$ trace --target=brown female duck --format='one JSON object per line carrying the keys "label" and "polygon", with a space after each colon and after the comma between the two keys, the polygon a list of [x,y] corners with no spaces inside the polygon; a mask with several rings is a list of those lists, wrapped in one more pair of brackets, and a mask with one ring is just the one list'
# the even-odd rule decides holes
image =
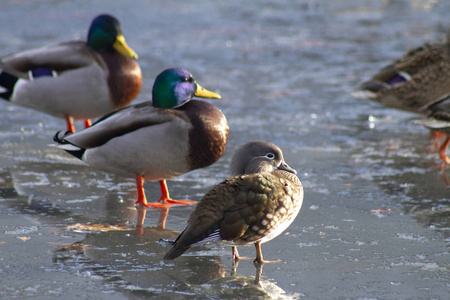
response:
{"label": "brown female duck", "polygon": [[352,94],[357,98],[366,98],[382,104],[389,107],[417,113],[427,113],[423,109],[444,95],[450,93],[450,28],[447,33],[447,40],[442,42],[428,43],[415,49],[408,51],[405,56],[396,60],[392,63],[382,69],[369,80],[362,83],[358,89]]}
{"label": "brown female duck", "polygon": [[269,241],[283,232],[294,221],[300,210],[303,200],[303,190],[301,182],[296,175],[296,171],[289,167],[284,161],[281,149],[271,143],[257,141],[259,142],[250,142],[237,149],[232,159],[230,170],[234,176],[224,181],[206,193],[191,215],[186,228],[176,240],[173,246],[164,256],[165,260],[175,259],[181,255],[193,245],[208,242],[220,242],[232,246],[234,259],[240,259],[235,246],[248,245],[256,245],[256,255],[255,262],[264,263],[260,244]]}

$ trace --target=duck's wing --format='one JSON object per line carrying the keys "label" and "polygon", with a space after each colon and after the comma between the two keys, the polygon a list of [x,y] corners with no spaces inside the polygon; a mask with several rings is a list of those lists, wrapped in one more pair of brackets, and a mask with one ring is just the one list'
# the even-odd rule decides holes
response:
{"label": "duck's wing", "polygon": [[27,80],[31,78],[27,72],[23,72],[15,69],[2,61],[0,61],[0,70],[1,70],[14,76],[18,78],[27,79]]}
{"label": "duck's wing", "polygon": [[[433,74],[436,74],[446,66],[448,59],[448,48],[446,43],[429,43],[409,51],[402,57],[394,61],[380,70],[368,80],[360,84],[357,90],[352,93],[355,98],[365,98],[375,100],[379,98],[382,92],[395,86],[402,85],[414,79],[420,82],[424,80],[432,80]],[[405,110],[407,105],[403,104],[398,107]]]}
{"label": "duck's wing", "polygon": [[450,115],[450,94],[446,94],[438,99],[432,103],[423,108],[425,109],[423,110],[428,110],[432,112],[440,111],[441,112]]}
{"label": "duck's wing", "polygon": [[221,240],[220,231],[221,224],[224,220],[225,214],[230,208],[234,206],[234,201],[236,196],[239,192],[239,188],[241,179],[237,176],[224,181],[206,193],[191,215],[188,221],[188,225],[176,240],[172,248],[168,251],[164,257],[165,261],[177,258],[190,248],[192,244],[206,242],[215,242]]}
{"label": "duck's wing", "polygon": [[444,44],[435,43],[431,44],[427,44],[409,51],[402,57],[383,68],[377,73],[375,74],[369,82],[376,82],[388,84],[393,84],[410,80],[416,73],[423,72],[435,64],[439,64],[447,58],[445,57],[447,49]]}
{"label": "duck's wing", "polygon": [[26,73],[32,70],[43,68],[58,72],[62,72],[66,70],[78,68],[94,63],[98,63],[104,65],[101,60],[99,55],[97,55],[95,51],[88,47],[85,42],[79,41],[73,41],[44,47],[21,52],[5,57],[1,61],[1,68],[9,68],[4,70],[6,71],[12,69],[18,72]]}
{"label": "duck's wing", "polygon": [[138,129],[148,128],[150,131],[152,126],[172,121],[176,118],[184,119],[183,113],[176,110],[156,108],[152,106],[151,102],[145,102],[136,105],[130,106],[107,115],[100,119],[90,127],[73,134],[69,134],[62,138],[65,141],[77,146],[88,149],[100,146],[112,139],[117,137],[126,135]]}
{"label": "duck's wing", "polygon": [[448,52],[447,44],[443,43],[428,43],[420,47],[413,49],[409,51],[402,57],[394,61],[392,65],[400,72],[405,72],[412,76],[416,73],[429,66],[437,63],[441,63],[442,61],[447,59],[446,56],[447,50]]}

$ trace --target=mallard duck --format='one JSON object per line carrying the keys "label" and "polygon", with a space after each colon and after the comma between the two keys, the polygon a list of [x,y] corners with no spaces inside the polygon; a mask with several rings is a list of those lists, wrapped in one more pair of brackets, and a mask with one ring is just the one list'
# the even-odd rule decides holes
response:
{"label": "mallard duck", "polygon": [[444,42],[428,43],[415,49],[411,50],[403,57],[397,60],[382,69],[369,80],[361,84],[357,91],[353,93],[354,97],[369,99],[389,107],[416,113],[426,113],[423,108],[442,96],[446,94],[450,93],[450,28],[447,33],[447,40]]}
{"label": "mallard duck", "polygon": [[[166,179],[181,175],[193,170],[211,165],[219,159],[224,152],[228,138],[229,128],[226,119],[221,110],[209,103],[197,100],[190,100],[194,97],[221,99],[220,95],[202,88],[188,71],[176,68],[163,71],[155,80],[152,93],[153,102],[145,102],[130,106],[109,114],[101,118],[90,127],[73,134],[69,133],[62,136],[59,131],[54,138],[61,148],[95,168],[127,177],[136,177],[138,196],[136,203],[147,207],[166,208],[174,204],[183,204],[187,205],[197,203],[193,201],[178,201],[170,198],[166,183]],[[147,203],[143,187],[144,180],[160,182],[161,194],[158,203]]]}
{"label": "mallard duck", "polygon": [[100,15],[93,20],[89,30],[87,41],[72,41],[22,52],[3,58],[0,62],[0,96],[12,103],[32,108],[54,116],[66,119],[68,131],[75,132],[73,120],[86,120],[84,125],[89,126],[91,118],[96,118],[113,111],[124,107],[137,97],[140,91],[142,83],[142,76],[140,68],[136,61],[138,55],[126,44],[119,21],[111,15]]}
{"label": "mallard duck", "polygon": [[269,241],[283,232],[294,221],[300,210],[303,200],[303,189],[294,169],[290,168],[284,161],[281,149],[275,145],[268,142],[257,141],[248,143],[235,150],[230,166],[230,173],[234,176],[227,179],[207,192],[198,204],[188,220],[186,229],[179,236],[164,257],[165,260],[171,260],[180,256],[194,244],[209,242],[220,242],[231,245],[234,259],[240,259],[236,246],[254,244],[256,248],[256,255],[255,262],[260,263],[264,262],[261,250],[261,243]]}
{"label": "mallard duck", "polygon": [[450,165],[450,159],[445,153],[450,143],[450,94],[448,94],[438,100],[425,108],[430,112],[428,118],[425,119],[415,120],[415,122],[420,124],[433,131],[441,133],[447,135],[439,150],[439,155],[443,162]]}

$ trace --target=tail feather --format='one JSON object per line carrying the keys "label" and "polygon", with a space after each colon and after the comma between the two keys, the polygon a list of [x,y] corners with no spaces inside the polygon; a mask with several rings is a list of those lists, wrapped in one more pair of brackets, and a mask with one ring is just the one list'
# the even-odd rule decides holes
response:
{"label": "tail feather", "polygon": [[176,243],[165,255],[163,259],[166,260],[171,260],[175,259],[180,256],[191,247],[189,246],[180,247]]}
{"label": "tail feather", "polygon": [[9,101],[14,91],[14,87],[17,82],[19,78],[4,71],[0,70],[0,87],[2,88],[0,92],[0,97],[4,99]]}
{"label": "tail feather", "polygon": [[177,238],[174,242],[172,247],[165,255],[163,259],[166,260],[171,260],[175,259],[180,256],[189,249],[192,243],[186,243],[179,240],[183,239],[186,228]]}
{"label": "tail feather", "polygon": [[32,80],[39,77],[57,77],[57,72],[53,70],[46,68],[38,68],[31,70],[27,72],[22,72],[15,69],[0,61],[0,97],[5,99],[9,101],[14,91],[14,89],[19,79]]}
{"label": "tail feather", "polygon": [[28,72],[23,72],[15,69],[6,64],[2,61],[0,61],[0,68],[1,72],[4,72],[19,79],[24,79],[29,80],[30,78]]}
{"label": "tail feather", "polygon": [[57,143],[58,143],[57,147],[60,148],[64,150],[68,153],[81,160],[86,150],[86,149],[79,146],[73,144],[65,140],[65,137],[73,133],[70,131],[68,131],[62,135],[61,136],[61,131],[58,131],[53,138],[53,140]]}
{"label": "tail feather", "polygon": [[424,119],[419,119],[412,121],[416,124],[419,124],[424,126],[429,129],[433,130],[446,129],[450,127],[450,122],[448,121],[443,121],[432,118],[422,118]]}

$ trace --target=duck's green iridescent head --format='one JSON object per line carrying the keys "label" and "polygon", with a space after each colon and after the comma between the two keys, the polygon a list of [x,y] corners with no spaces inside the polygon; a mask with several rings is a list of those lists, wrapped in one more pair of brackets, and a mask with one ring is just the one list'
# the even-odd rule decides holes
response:
{"label": "duck's green iridescent head", "polygon": [[180,106],[193,98],[194,96],[204,98],[221,99],[221,96],[215,93],[202,88],[194,79],[192,75],[186,70],[179,68],[172,68],[164,71],[158,75],[153,86],[152,97],[152,102],[154,107],[167,108],[172,108]]}
{"label": "duck's green iridescent head", "polygon": [[114,49],[126,57],[130,57],[136,59],[139,57],[126,43],[119,21],[113,16],[104,14],[98,16],[93,20],[88,33],[88,40],[87,42],[88,46],[97,51]]}

